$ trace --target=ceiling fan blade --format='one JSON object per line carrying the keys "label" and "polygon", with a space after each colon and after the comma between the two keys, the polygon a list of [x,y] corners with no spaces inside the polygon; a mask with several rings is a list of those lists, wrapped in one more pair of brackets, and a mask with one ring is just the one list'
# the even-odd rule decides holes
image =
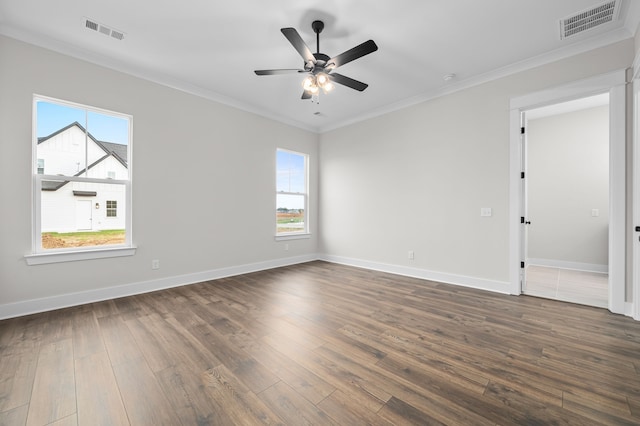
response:
{"label": "ceiling fan blade", "polygon": [[282,28],[281,31],[283,34],[289,41],[302,57],[306,63],[311,62],[315,65],[316,60],[311,51],[302,39],[297,31],[293,28]]}
{"label": "ceiling fan blade", "polygon": [[336,83],[346,86],[359,91],[364,91],[368,86],[368,84],[358,81],[340,74],[336,73],[330,73],[328,75],[330,79]]}
{"label": "ceiling fan blade", "polygon": [[327,61],[327,68],[336,68],[368,54],[375,52],[378,48],[373,40],[369,40],[332,58]]}
{"label": "ceiling fan blade", "polygon": [[274,75],[287,74],[298,73],[302,73],[306,72],[305,70],[297,69],[272,69],[270,70],[254,70],[255,74],[260,75]]}
{"label": "ceiling fan blade", "polygon": [[311,92],[305,90],[302,95],[301,98],[301,99],[305,100],[307,99],[311,99],[312,97],[312,96]]}

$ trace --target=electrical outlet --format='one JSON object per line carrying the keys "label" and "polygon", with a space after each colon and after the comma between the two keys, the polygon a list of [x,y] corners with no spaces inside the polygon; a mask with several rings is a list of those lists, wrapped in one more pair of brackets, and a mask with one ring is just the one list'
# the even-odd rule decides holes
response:
{"label": "electrical outlet", "polygon": [[160,268],[160,261],[157,259],[153,259],[151,263],[151,268],[155,270]]}
{"label": "electrical outlet", "polygon": [[408,259],[410,260],[414,260],[414,251],[408,251]]}
{"label": "electrical outlet", "polygon": [[481,210],[480,215],[483,217],[491,217],[492,215],[492,209],[488,207],[482,207]]}

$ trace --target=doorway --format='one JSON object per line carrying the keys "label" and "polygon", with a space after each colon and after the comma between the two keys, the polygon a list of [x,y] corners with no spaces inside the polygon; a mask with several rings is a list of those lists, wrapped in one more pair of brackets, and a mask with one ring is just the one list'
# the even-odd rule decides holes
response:
{"label": "doorway", "polygon": [[522,294],[522,286],[526,283],[524,246],[523,241],[525,234],[524,206],[522,170],[523,136],[521,132],[522,124],[522,113],[536,108],[605,93],[609,93],[609,213],[608,264],[608,308],[612,313],[624,314],[630,311],[625,299],[626,247],[625,220],[626,216],[626,70],[619,70],[560,86],[512,98],[510,104],[509,217],[509,293],[514,294]]}
{"label": "doorway", "polygon": [[522,230],[525,258],[525,268],[522,289],[523,294],[604,308],[608,307],[609,175],[609,93],[602,94],[523,111],[524,135],[522,156],[525,173],[523,180],[523,206],[525,225]]}

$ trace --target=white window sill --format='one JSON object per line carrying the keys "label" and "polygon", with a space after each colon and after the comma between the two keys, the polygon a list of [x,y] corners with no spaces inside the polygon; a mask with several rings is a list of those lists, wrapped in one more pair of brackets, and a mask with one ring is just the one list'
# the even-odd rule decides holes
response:
{"label": "white window sill", "polygon": [[290,240],[303,239],[307,239],[311,238],[311,234],[309,233],[297,233],[293,234],[284,234],[276,235],[275,237],[275,241],[283,241]]}
{"label": "white window sill", "polygon": [[101,248],[78,251],[72,251],[40,253],[35,254],[25,255],[25,260],[28,265],[35,265],[55,263],[76,261],[127,256],[133,256],[136,251],[136,247],[119,247],[115,248]]}

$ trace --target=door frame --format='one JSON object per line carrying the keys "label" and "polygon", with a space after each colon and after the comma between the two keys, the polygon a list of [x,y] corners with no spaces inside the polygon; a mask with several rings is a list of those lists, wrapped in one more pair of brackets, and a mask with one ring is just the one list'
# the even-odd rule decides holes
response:
{"label": "door frame", "polygon": [[521,131],[521,113],[526,110],[609,92],[609,254],[608,258],[609,276],[609,293],[608,308],[612,313],[627,314],[625,307],[625,290],[626,258],[625,254],[626,178],[626,69],[612,72],[568,84],[512,98],[510,102],[510,131],[509,244],[509,277],[510,293],[519,295],[522,291],[520,262],[524,260],[520,258],[523,244],[522,229],[525,225],[520,223],[522,213],[523,197],[521,181],[521,160],[522,156]]}
{"label": "door frame", "polygon": [[632,278],[632,284],[633,300],[632,315],[634,319],[640,321],[640,241],[638,240],[640,233],[635,232],[635,227],[640,225],[640,196],[636,194],[640,191],[640,89],[640,56],[637,56],[634,62],[633,89],[633,167],[632,187],[633,191],[632,200],[633,204],[632,223],[633,230],[632,243],[632,263],[633,267]]}

